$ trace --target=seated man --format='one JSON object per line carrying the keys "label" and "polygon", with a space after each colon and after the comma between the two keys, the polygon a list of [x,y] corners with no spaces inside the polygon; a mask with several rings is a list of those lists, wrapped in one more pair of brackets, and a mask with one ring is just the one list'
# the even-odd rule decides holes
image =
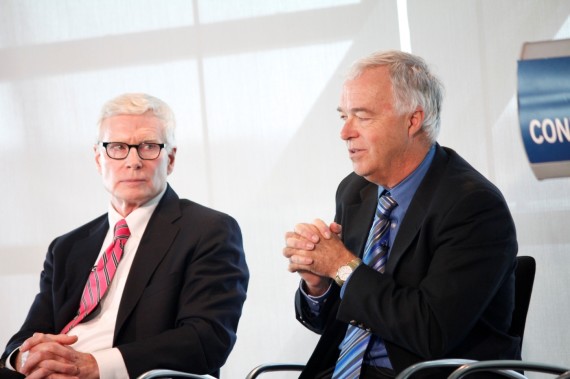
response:
{"label": "seated man", "polygon": [[[341,182],[337,190],[335,223],[327,225],[319,219],[312,224],[298,224],[294,231],[286,233],[285,257],[289,258],[289,271],[300,273],[302,280],[296,298],[297,317],[307,328],[323,335],[300,378],[389,378],[411,365],[420,361],[444,358],[487,359],[520,359],[520,337],[509,335],[514,303],[514,271],[516,264],[517,244],[514,223],[501,192],[455,152],[436,143],[440,120],[442,87],[421,58],[407,53],[392,51],[372,55],[357,62],[345,82],[338,110],[344,123],[339,135],[346,143],[354,171]],[[435,377],[447,377],[439,373]]]}
{"label": "seated man", "polygon": [[110,194],[109,212],[55,239],[49,247],[40,280],[40,290],[20,331],[11,338],[3,355],[0,377],[20,377],[41,378],[58,375],[81,378],[132,378],[152,369],[163,368],[217,376],[236,341],[236,332],[246,294],[249,275],[244,255],[240,228],[234,218],[185,199],[180,199],[167,182],[167,176],[173,171],[177,147],[174,137],[174,117],[170,108],[162,101],[146,94],[125,94],[105,103],[99,123],[98,141],[94,147],[95,161],[105,188]]}

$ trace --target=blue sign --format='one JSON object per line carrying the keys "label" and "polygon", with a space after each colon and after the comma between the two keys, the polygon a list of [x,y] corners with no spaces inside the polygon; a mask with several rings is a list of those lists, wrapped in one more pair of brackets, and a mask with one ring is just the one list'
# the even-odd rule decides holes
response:
{"label": "blue sign", "polygon": [[[553,58],[524,60],[518,61],[518,104],[520,128],[525,148],[531,165],[553,162],[562,162],[567,161],[570,166],[570,57]],[[565,176],[561,175],[549,175],[551,176]],[[566,172],[567,168],[562,171]]]}

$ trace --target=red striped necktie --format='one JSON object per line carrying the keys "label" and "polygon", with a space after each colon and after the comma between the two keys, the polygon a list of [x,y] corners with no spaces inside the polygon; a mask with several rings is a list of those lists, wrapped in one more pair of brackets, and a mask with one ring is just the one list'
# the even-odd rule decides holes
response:
{"label": "red striped necktie", "polygon": [[114,230],[114,237],[112,243],[105,251],[90,274],[84,289],[77,314],[63,329],[61,333],[67,333],[94,310],[106,292],[115,274],[118,265],[123,254],[125,244],[130,235],[130,231],[124,219],[116,223]]}

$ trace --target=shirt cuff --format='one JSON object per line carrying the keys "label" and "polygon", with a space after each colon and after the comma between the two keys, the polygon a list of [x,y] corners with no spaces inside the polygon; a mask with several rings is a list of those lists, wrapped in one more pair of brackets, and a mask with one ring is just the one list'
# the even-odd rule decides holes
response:
{"label": "shirt cuff", "polygon": [[318,314],[322,305],[328,298],[331,291],[332,283],[330,284],[325,293],[319,296],[313,296],[308,294],[305,290],[303,285],[304,281],[302,279],[300,282],[299,289],[304,298],[306,299],[309,310],[314,314]]}
{"label": "shirt cuff", "polygon": [[16,371],[16,369],[13,365],[11,360],[15,359],[15,355],[18,351],[19,353],[19,348],[16,348],[16,349],[12,351],[8,357],[6,359],[5,363],[5,367],[14,371]]}
{"label": "shirt cuff", "polygon": [[116,348],[112,348],[98,351],[91,353],[95,359],[97,363],[99,371],[99,379],[119,379],[128,377],[128,372],[120,351]]}
{"label": "shirt cuff", "polygon": [[350,280],[350,279],[354,273],[354,271],[351,273],[350,273],[348,277],[341,287],[340,294],[340,298],[343,299],[346,288]]}

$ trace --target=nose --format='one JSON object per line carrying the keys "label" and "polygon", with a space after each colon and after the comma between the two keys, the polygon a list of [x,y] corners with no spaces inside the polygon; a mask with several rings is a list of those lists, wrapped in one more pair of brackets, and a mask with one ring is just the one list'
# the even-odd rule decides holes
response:
{"label": "nose", "polygon": [[[125,159],[127,166],[132,167],[140,167],[142,164],[142,159],[139,157],[138,152],[136,147],[132,146],[133,147],[129,147],[129,150],[126,158]],[[134,148],[134,152],[132,151]]]}
{"label": "nose", "polygon": [[352,138],[356,137],[356,130],[353,124],[351,117],[347,117],[340,132],[340,137],[341,139],[346,141]]}

